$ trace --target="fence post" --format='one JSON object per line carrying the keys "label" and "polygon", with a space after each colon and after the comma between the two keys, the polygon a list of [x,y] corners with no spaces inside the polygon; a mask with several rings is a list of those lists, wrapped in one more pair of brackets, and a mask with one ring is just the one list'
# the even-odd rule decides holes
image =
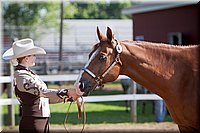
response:
{"label": "fence post", "polygon": [[[10,69],[11,81],[12,79],[10,86],[9,88],[8,86],[8,98],[9,98],[13,99],[14,97],[14,89],[13,80],[14,68],[12,64],[10,62]],[[15,112],[14,105],[12,104],[10,105],[8,105],[8,110],[9,124],[11,126],[15,126]]]}
{"label": "fence post", "polygon": [[[2,115],[3,117],[2,110],[2,106],[0,104],[0,133],[2,130],[2,120],[3,122]],[[0,96],[2,96],[2,84],[0,84],[0,89],[1,87],[0,92]],[[2,66],[0,61],[0,76],[2,76],[1,69],[2,71],[1,66]]]}
{"label": "fence post", "polygon": [[[137,122],[137,100],[133,100],[130,102],[130,106],[131,118],[131,122]],[[135,95],[137,90],[136,89],[136,82],[132,80],[131,81],[131,89],[130,87],[131,91],[130,93],[134,95]]]}

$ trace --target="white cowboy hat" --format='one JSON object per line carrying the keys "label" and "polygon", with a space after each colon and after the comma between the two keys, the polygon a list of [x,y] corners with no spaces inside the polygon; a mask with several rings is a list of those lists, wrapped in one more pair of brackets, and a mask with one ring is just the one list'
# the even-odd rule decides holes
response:
{"label": "white cowboy hat", "polygon": [[4,51],[3,58],[3,59],[7,60],[11,60],[16,59],[20,57],[25,57],[23,56],[31,55],[46,54],[45,50],[42,48],[35,46],[34,45],[33,40],[29,38],[24,39],[18,40],[13,43],[12,47],[5,52]]}

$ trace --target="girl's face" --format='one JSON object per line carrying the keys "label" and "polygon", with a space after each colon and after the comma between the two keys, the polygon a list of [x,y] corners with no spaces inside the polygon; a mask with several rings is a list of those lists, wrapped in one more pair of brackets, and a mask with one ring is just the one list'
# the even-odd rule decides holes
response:
{"label": "girl's face", "polygon": [[35,66],[36,56],[34,55],[30,55],[25,57],[26,58],[27,66],[30,67]]}

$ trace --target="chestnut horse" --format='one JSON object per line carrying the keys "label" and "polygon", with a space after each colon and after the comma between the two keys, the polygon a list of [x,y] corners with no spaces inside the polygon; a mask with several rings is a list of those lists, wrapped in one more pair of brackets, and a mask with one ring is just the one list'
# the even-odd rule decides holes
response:
{"label": "chestnut horse", "polygon": [[97,34],[100,42],[95,45],[89,56],[89,60],[81,72],[75,84],[77,89],[77,93],[80,93],[82,95],[87,95],[97,87],[107,82],[111,82],[117,79],[119,75],[126,75],[149,90],[158,95],[164,99],[171,116],[178,125],[180,132],[199,132],[200,127],[199,116],[200,114],[198,113],[199,109],[198,95],[199,87],[198,80],[199,82],[198,53],[199,45],[189,46],[176,46],[164,44],[147,42],[143,41],[119,41],[115,39],[111,29],[108,26],[106,37],[101,33],[97,26]]}

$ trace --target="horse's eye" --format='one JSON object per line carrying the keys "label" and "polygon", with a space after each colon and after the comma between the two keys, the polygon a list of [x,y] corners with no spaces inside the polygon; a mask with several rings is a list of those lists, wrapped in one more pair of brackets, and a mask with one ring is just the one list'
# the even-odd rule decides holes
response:
{"label": "horse's eye", "polygon": [[101,57],[100,55],[100,60],[102,61],[106,61],[107,59],[106,55],[102,55]]}

